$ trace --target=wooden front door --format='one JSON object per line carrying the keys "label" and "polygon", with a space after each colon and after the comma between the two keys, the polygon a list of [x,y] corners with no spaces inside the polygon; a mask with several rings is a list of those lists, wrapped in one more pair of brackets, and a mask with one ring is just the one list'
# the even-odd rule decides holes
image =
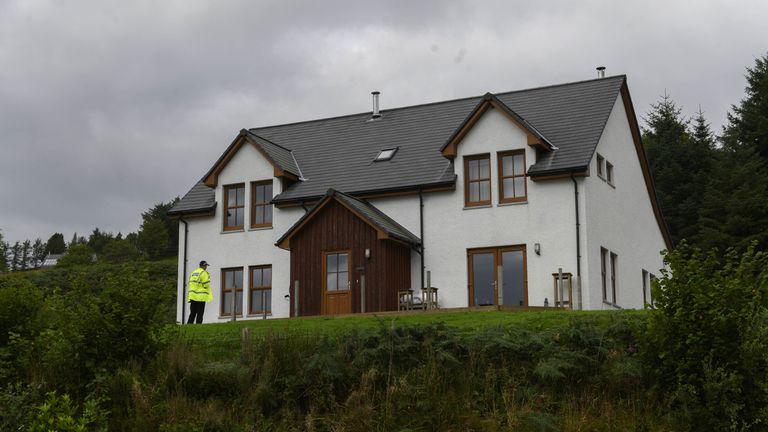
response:
{"label": "wooden front door", "polygon": [[[527,295],[527,275],[525,245],[516,246],[476,249],[468,250],[469,298],[469,306],[505,305],[520,306],[527,306],[528,302]],[[499,268],[501,268],[501,284],[499,284]]]}
{"label": "wooden front door", "polygon": [[350,280],[351,266],[350,251],[341,251],[337,252],[323,252],[323,293],[322,314],[327,315],[346,314],[352,312],[351,305],[352,301],[351,296],[351,285]]}

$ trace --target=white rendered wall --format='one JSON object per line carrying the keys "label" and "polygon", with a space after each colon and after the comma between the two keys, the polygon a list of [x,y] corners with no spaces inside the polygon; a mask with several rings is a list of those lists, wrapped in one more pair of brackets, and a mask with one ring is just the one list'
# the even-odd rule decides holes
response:
{"label": "white rendered wall", "polygon": [[[535,150],[527,144],[526,134],[501,113],[490,108],[459,144],[455,171],[458,176],[455,191],[424,194],[425,269],[431,271],[432,285],[438,287],[441,307],[467,307],[469,302],[467,249],[519,245],[526,245],[528,285],[528,303],[532,306],[542,306],[546,297],[552,305],[554,292],[552,275],[559,268],[576,275],[575,230],[575,218],[573,185],[570,179],[534,182],[527,178],[528,198],[526,203],[499,204],[497,151],[525,149],[526,166],[530,167],[536,161]],[[491,206],[483,208],[464,208],[464,155],[490,153],[491,183]],[[541,243],[541,256],[534,253],[534,243]],[[418,278],[418,267],[415,260],[413,271]]]}
{"label": "white rendered wall", "polygon": [[[281,190],[280,181],[274,177],[274,168],[253,145],[246,142],[219,175],[215,192],[217,205],[215,216],[192,218],[187,220],[189,227],[187,254],[187,274],[182,276],[184,243],[184,224],[180,222],[180,255],[178,288],[179,296],[177,319],[181,321],[182,298],[181,294],[184,280],[197,266],[202,259],[210,263],[208,270],[211,276],[213,300],[205,306],[204,322],[226,321],[232,317],[220,317],[221,295],[221,269],[239,267],[243,269],[243,312],[247,316],[248,308],[249,266],[260,265],[272,265],[272,317],[289,317],[289,302],[283,297],[289,293],[290,279],[290,253],[275,246],[275,242],[305,213],[301,207],[282,209],[274,208],[272,228],[249,229],[251,196],[250,181],[273,180],[273,194],[277,195]],[[223,187],[227,185],[245,183],[246,202],[243,231],[223,231]],[[185,317],[190,314],[187,303]]]}
{"label": "white rendered wall", "polygon": [[[583,244],[582,256],[587,257],[587,266],[583,268],[584,306],[590,309],[611,309],[611,305],[603,303],[601,273],[600,248],[603,247],[618,255],[617,287],[616,304],[623,308],[643,308],[642,269],[658,275],[663,263],[660,253],[666,246],[652,209],[651,200],[646,187],[621,96],[618,96],[597,147],[597,152],[613,165],[613,187],[597,175],[597,156],[593,156],[590,166],[591,176],[585,179],[585,194],[586,210],[585,219],[587,235]],[[610,293],[610,258],[607,262],[607,288]]]}

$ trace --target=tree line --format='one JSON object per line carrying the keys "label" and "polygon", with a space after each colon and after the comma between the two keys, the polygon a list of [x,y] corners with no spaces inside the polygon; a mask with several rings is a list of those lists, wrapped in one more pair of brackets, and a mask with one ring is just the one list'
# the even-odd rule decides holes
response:
{"label": "tree line", "polygon": [[68,243],[62,233],[53,233],[45,243],[41,239],[18,241],[12,244],[6,242],[0,230],[0,272],[21,271],[42,267],[46,258],[51,255],[61,255],[56,265],[67,266],[92,263],[98,261],[115,263],[143,259],[153,260],[174,256],[178,253],[178,221],[168,216],[168,211],[179,201],[178,197],[166,203],[161,202],[142,213],[142,223],[137,232],[131,232],[124,236],[119,232],[115,234],[95,228],[88,237],[80,236],[75,232]]}
{"label": "tree line", "polygon": [[722,255],[731,246],[742,252],[754,241],[762,251],[768,248],[768,54],[756,59],[754,66],[747,68],[745,97],[731,108],[726,123],[719,135],[713,132],[701,109],[690,117],[683,116],[681,109],[667,93],[652,107],[646,118],[642,136],[656,188],[659,204],[675,244],[685,241],[689,244],[703,250],[717,249]]}

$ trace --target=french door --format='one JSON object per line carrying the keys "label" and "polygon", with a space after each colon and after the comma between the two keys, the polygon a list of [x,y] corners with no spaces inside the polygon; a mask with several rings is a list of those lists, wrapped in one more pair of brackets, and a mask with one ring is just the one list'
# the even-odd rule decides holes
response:
{"label": "french door", "polygon": [[505,305],[528,306],[527,286],[526,250],[525,245],[475,249],[468,249],[469,301],[469,306]]}
{"label": "french door", "polygon": [[351,285],[350,280],[351,268],[350,251],[341,251],[337,252],[323,252],[323,296],[322,309],[321,313],[325,315],[331,315],[351,313]]}

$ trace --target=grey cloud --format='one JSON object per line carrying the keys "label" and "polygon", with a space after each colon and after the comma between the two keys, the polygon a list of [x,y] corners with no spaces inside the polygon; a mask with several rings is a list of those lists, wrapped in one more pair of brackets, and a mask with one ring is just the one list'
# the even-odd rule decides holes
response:
{"label": "grey cloud", "polygon": [[351,2],[337,0],[318,2],[248,1],[68,1],[0,1],[0,201],[0,228],[9,239],[47,237],[55,231],[86,234],[95,227],[122,232],[137,230],[142,210],[182,194],[209,168],[240,128],[308,119],[370,110],[369,91],[381,89],[383,108],[590,78],[598,64],[607,65],[609,74],[627,73],[637,112],[642,115],[666,88],[689,114],[701,104],[716,127],[724,122],[726,110],[742,96],[744,68],[764,52],[766,5],[756,0],[738,5],[711,2],[692,10],[686,1],[573,3],[565,0],[538,3],[441,1]]}

